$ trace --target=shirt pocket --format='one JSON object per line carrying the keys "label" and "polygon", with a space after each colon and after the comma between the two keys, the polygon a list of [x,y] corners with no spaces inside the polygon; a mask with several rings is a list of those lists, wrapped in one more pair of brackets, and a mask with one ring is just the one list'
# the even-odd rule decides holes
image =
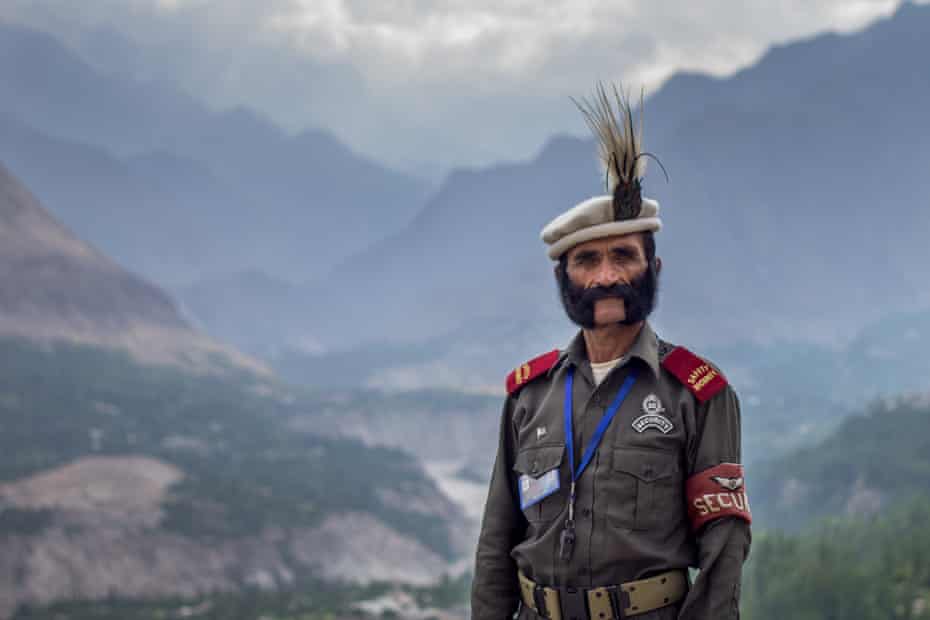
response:
{"label": "shirt pocket", "polygon": [[684,501],[678,452],[637,448],[618,447],[613,450],[613,487],[615,491],[609,499],[609,515],[611,523],[616,527],[637,530],[653,529],[667,523],[677,523],[680,518]]}
{"label": "shirt pocket", "polygon": [[548,521],[554,519],[561,511],[565,504],[564,481],[560,468],[564,458],[565,449],[564,445],[548,445],[521,449],[517,454],[513,468],[518,475],[518,485],[520,475],[525,475],[535,478],[539,478],[553,470],[558,470],[559,480],[559,489],[555,492],[536,503],[528,507],[523,511],[528,521],[533,522]]}

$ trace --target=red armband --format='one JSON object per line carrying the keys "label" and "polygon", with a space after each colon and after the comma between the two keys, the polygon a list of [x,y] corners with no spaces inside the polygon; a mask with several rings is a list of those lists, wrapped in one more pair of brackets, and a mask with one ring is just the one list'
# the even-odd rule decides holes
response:
{"label": "red armband", "polygon": [[709,521],[723,517],[731,516],[740,518],[751,524],[750,508],[745,489],[743,468],[741,464],[724,463],[693,475],[686,482],[686,492],[689,518],[694,531],[696,531]]}

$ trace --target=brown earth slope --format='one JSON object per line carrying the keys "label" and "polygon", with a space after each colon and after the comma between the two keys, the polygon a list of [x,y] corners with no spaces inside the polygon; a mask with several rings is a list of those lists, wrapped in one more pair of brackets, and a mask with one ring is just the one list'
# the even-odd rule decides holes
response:
{"label": "brown earth slope", "polygon": [[40,606],[68,599],[93,600],[114,596],[128,598],[191,597],[211,592],[236,590],[247,587],[269,590],[293,587],[296,572],[310,570],[324,579],[362,583],[387,579],[416,584],[432,583],[449,568],[444,560],[418,542],[393,530],[369,513],[334,514],[316,528],[268,528],[247,536],[213,542],[195,539],[160,528],[161,506],[172,486],[185,475],[176,466],[145,456],[111,457],[95,455],[10,483],[0,484],[0,511],[15,509],[45,521],[35,533],[6,531],[0,538],[0,619],[9,617],[20,604]]}
{"label": "brown earth slope", "polygon": [[173,300],[159,288],[128,272],[88,244],[76,237],[45,210],[22,183],[0,162],[0,334],[45,341],[62,339],[74,342],[128,348],[139,361],[179,363],[197,369],[208,369],[228,364],[264,372],[262,365],[194,331],[181,316]]}

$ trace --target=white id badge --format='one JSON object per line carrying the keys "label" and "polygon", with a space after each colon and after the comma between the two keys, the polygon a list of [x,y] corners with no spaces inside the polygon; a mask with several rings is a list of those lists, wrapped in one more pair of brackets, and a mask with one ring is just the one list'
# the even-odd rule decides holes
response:
{"label": "white id badge", "polygon": [[534,478],[524,474],[519,477],[518,484],[521,507],[524,510],[559,490],[560,486],[559,469],[553,469],[538,478]]}

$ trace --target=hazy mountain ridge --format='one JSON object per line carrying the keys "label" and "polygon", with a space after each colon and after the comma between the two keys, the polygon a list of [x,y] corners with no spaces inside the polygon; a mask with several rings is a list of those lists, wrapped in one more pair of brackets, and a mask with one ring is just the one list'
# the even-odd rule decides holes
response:
{"label": "hazy mountain ridge", "polygon": [[[283,348],[314,352],[318,345],[314,339],[302,339],[300,331],[291,329],[313,304],[300,286],[257,270],[248,270],[205,279],[184,286],[176,287],[172,291],[189,319],[204,330],[227,342],[235,342],[246,351],[270,360]],[[298,383],[304,382],[302,377],[290,377]],[[269,308],[275,308],[275,314],[269,314]]]}
{"label": "hazy mountain ridge", "polygon": [[769,344],[741,343],[724,347],[711,347],[705,353],[720,365],[738,391],[743,411],[744,458],[753,461],[765,460],[788,451],[826,439],[846,417],[862,410],[868,403],[902,394],[926,392],[930,364],[923,352],[930,343],[930,311],[889,315],[864,327],[844,346],[824,346],[802,342]]}
{"label": "hazy mountain ridge", "polygon": [[93,247],[79,239],[52,217],[20,182],[0,162],[0,303],[0,334],[22,337],[41,342],[64,340],[127,349],[139,360],[179,364],[191,370],[225,372],[231,368],[248,369],[263,375],[269,371],[262,364],[192,329],[179,313],[174,301],[158,288],[123,269]]}
{"label": "hazy mountain ridge", "polygon": [[[229,233],[230,219],[201,217],[189,209],[196,201],[200,192],[187,187],[188,197],[172,195],[170,188],[175,179],[166,175],[166,184],[155,183],[139,174],[139,160],[134,160],[128,165],[99,147],[49,137],[0,112],[0,156],[16,175],[23,179],[63,222],[83,238],[90,239],[107,253],[138,273],[172,280],[183,277],[194,269],[211,270],[229,264],[229,257],[210,257],[210,252],[220,250],[229,255],[233,248],[216,243]],[[213,196],[227,194],[230,213],[251,211],[249,205],[228,190],[214,186]],[[240,260],[248,262],[252,257],[252,245],[246,241],[238,245]],[[185,226],[178,226],[178,219],[185,221]]]}
{"label": "hazy mountain ridge", "polygon": [[[862,409],[864,403],[925,389],[930,367],[923,352],[930,344],[930,311],[892,315],[865,327],[844,346],[825,346],[803,342],[761,343],[741,342],[731,345],[691,349],[718,365],[739,394],[743,416],[743,459],[753,464],[826,439],[846,417]],[[503,384],[508,368],[498,372],[494,366],[506,364],[548,334],[561,334],[550,339],[550,348],[561,348],[567,345],[573,329],[560,323],[523,325],[518,319],[499,321],[490,319],[473,329],[410,345],[362,347],[341,353],[311,355],[293,350],[281,352],[270,358],[275,371],[290,381],[328,389],[345,389],[361,385],[394,391],[464,388],[486,396],[484,427],[494,434],[495,405],[503,402]],[[420,406],[405,409],[386,438],[427,423]],[[334,428],[351,427],[345,419],[333,419]],[[355,437],[371,431],[360,420]],[[474,462],[482,472],[481,450],[476,450]],[[453,423],[472,423],[467,415]],[[455,408],[444,402],[442,410],[452,412]],[[483,408],[472,405],[462,410],[470,412]],[[678,344],[660,328],[658,334]],[[524,358],[542,352],[538,349]]]}
{"label": "hazy mountain ridge", "polygon": [[[323,130],[309,130],[292,137],[245,108],[216,113],[168,85],[140,83],[124,77],[102,76],[47,34],[0,23],[0,117],[48,140],[0,141],[0,154],[61,217],[121,262],[165,284],[183,284],[205,276],[259,268],[279,277],[301,280],[323,272],[340,259],[401,226],[415,212],[428,189],[423,182],[391,170],[351,151]],[[111,170],[86,169],[75,153],[60,153],[61,142],[93,148],[112,160]],[[106,219],[106,226],[85,231],[78,225],[84,221]],[[65,173],[50,174],[45,163],[58,159]],[[187,270],[174,256],[179,253],[187,260]],[[124,234],[136,243],[122,242]]]}
{"label": "hazy mountain ridge", "polygon": [[[1,278],[5,316],[37,311],[47,313],[70,310],[85,317],[99,317],[104,324],[111,322],[118,324],[129,320],[120,315],[134,315],[135,319],[173,327],[184,327],[184,323],[176,313],[173,302],[161,291],[124,271],[93,248],[77,239],[46,212],[28,191],[0,163],[0,230],[4,272]],[[94,279],[99,283],[94,289],[87,287]],[[49,299],[53,295],[58,295],[58,299]]]}
{"label": "hazy mountain ridge", "polygon": [[[925,239],[930,227],[930,212],[923,207],[930,189],[924,173],[930,163],[930,147],[914,135],[930,96],[930,81],[919,59],[930,53],[924,33],[930,25],[930,7],[905,5],[893,16],[854,34],[821,36],[773,49],[753,66],[728,79],[677,76],[646,101],[646,148],[658,154],[671,176],[668,185],[654,163],[645,182],[646,194],[660,199],[665,227],[656,239],[665,263],[658,321],[697,346],[741,339],[841,342],[862,325],[886,312],[930,305],[921,276],[911,266],[928,262]],[[518,317],[528,324],[559,315],[550,267],[537,233],[551,217],[601,190],[592,141],[565,137],[552,140],[534,160],[452,174],[408,228],[338,267],[329,278],[307,289],[331,302],[315,306],[300,329],[315,329],[322,343],[337,348],[365,342],[433,337],[478,318]],[[377,325],[363,317],[374,302],[380,310]]]}

